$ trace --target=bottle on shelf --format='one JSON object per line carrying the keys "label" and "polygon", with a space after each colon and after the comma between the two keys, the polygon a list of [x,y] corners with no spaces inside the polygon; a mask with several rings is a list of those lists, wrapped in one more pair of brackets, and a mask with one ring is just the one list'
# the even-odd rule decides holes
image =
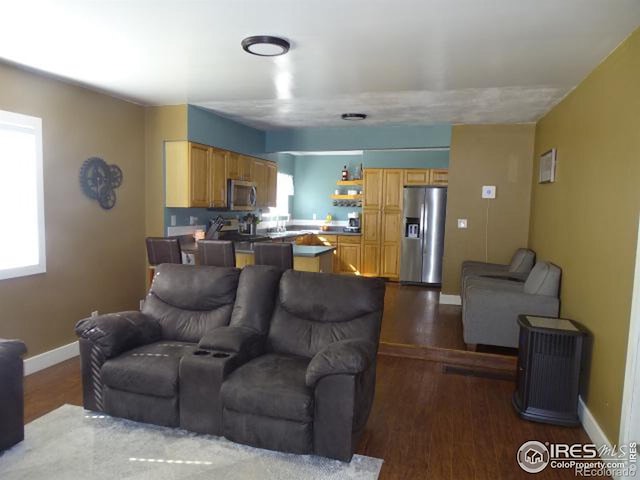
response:
{"label": "bottle on shelf", "polygon": [[342,181],[348,181],[349,179],[349,172],[346,165],[345,165],[342,171]]}
{"label": "bottle on shelf", "polygon": [[355,180],[362,180],[363,178],[363,164],[361,163],[356,173],[356,177]]}

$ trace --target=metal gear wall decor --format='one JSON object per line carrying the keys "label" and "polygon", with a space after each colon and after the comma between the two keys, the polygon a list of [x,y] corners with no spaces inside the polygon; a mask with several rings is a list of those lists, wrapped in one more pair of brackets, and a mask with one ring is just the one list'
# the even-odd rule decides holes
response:
{"label": "metal gear wall decor", "polygon": [[80,171],[80,185],[86,196],[97,201],[103,209],[108,210],[114,207],[116,202],[116,196],[115,189],[121,186],[123,179],[123,174],[121,169],[116,165],[109,165],[102,159],[98,157],[92,157],[84,161]]}

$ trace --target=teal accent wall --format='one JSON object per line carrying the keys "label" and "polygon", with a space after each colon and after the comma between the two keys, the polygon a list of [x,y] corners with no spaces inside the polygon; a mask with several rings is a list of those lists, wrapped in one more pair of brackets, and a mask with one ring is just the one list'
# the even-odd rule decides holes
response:
{"label": "teal accent wall", "polygon": [[265,151],[265,132],[220,116],[208,110],[188,105],[188,140],[209,145],[236,152],[261,157]]}
{"label": "teal accent wall", "polygon": [[265,152],[304,151],[359,150],[384,149],[429,148],[449,147],[451,138],[451,125],[432,125],[430,126],[354,126],[319,128],[305,128],[267,131],[265,137]]}
{"label": "teal accent wall", "polygon": [[[264,154],[265,148],[265,132],[220,116],[210,111],[189,104],[188,109],[188,140],[206,145],[210,145],[244,154],[266,158],[269,156]],[[176,226],[190,225],[189,218],[193,216],[198,218],[198,224],[206,224],[208,220],[220,216],[234,218],[244,215],[246,212],[241,213],[224,211],[213,211],[202,208],[165,208],[164,218],[166,227],[171,226],[171,216],[176,215]],[[277,161],[277,156],[272,159]]]}
{"label": "teal accent wall", "polygon": [[[295,195],[291,199],[290,210],[294,219],[311,219],[314,212],[320,220],[330,213],[335,220],[346,220],[348,212],[358,209],[354,207],[333,207],[330,196],[334,191],[342,169],[345,163],[353,173],[361,163],[367,168],[448,168],[451,125],[413,126],[355,126],[277,130],[265,132],[236,122],[199,107],[188,105],[188,140],[271,160],[278,162],[278,171],[294,176]],[[198,224],[205,224],[209,219],[219,215],[235,217],[239,214],[226,211],[212,211],[205,209],[173,209],[165,208],[165,225],[170,226],[170,215],[176,215],[176,225],[188,225],[190,216],[198,217]],[[293,155],[285,152],[338,151],[342,150],[364,150],[363,154],[354,156],[310,155]],[[383,151],[386,149],[397,149],[393,151]],[[410,149],[433,149],[429,150],[414,150]]]}
{"label": "teal accent wall", "polygon": [[436,150],[409,151],[364,151],[364,168],[447,168],[449,163],[449,148]]}
{"label": "teal accent wall", "polygon": [[362,161],[362,156],[308,156],[295,156],[294,190],[292,218],[297,219],[312,219],[315,212],[317,219],[324,219],[327,214],[331,214],[334,220],[347,220],[347,212],[360,210],[354,207],[334,207],[330,198],[336,188],[336,181],[340,180],[343,167],[347,165],[351,172],[355,171]]}
{"label": "teal accent wall", "polygon": [[292,217],[296,219],[312,219],[315,212],[317,219],[324,219],[327,214],[331,214],[334,220],[347,220],[347,213],[353,211],[362,211],[358,207],[340,207],[334,206],[330,196],[338,188],[346,191],[346,187],[337,187],[336,182],[340,179],[343,168],[346,164],[353,176],[362,162],[364,168],[448,168],[449,153],[448,149],[428,151],[396,151],[390,152],[366,151],[361,155],[295,155],[294,182],[295,194],[293,198]]}

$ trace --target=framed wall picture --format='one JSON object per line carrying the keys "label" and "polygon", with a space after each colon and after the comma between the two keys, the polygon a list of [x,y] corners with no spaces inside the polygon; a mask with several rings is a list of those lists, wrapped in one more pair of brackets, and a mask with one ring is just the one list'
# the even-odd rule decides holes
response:
{"label": "framed wall picture", "polygon": [[541,155],[540,159],[539,172],[539,183],[550,183],[555,182],[556,176],[556,149],[554,148]]}

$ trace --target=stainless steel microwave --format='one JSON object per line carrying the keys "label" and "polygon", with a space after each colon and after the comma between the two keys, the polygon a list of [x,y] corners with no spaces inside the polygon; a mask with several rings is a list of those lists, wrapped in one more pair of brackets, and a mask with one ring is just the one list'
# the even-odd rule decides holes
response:
{"label": "stainless steel microwave", "polygon": [[256,186],[253,182],[250,182],[230,179],[228,182],[228,207],[230,210],[245,211],[251,211],[255,210],[257,197]]}

